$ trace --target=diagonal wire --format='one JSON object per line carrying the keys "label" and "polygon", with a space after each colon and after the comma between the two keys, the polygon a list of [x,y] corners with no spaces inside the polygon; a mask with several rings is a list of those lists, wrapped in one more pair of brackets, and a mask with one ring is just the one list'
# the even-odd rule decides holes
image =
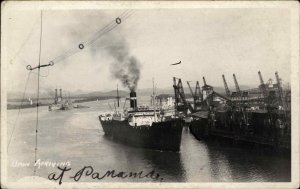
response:
{"label": "diagonal wire", "polygon": [[29,79],[32,72],[30,71],[27,76],[27,77],[24,90],[23,93],[21,103],[19,107],[16,119],[13,126],[13,129],[8,142],[7,151],[8,153],[9,146],[10,144],[15,130],[16,124],[18,120],[21,110],[25,96],[28,84]]}
{"label": "diagonal wire", "polygon": [[[103,35],[117,27],[120,24],[117,24],[115,20],[113,20],[101,29],[94,34],[91,38],[83,42],[82,44],[88,46],[86,45],[90,45],[94,44],[96,40],[103,36]],[[64,53],[53,59],[52,62],[58,63],[59,62],[81,51],[78,47],[74,47],[76,48],[72,48]],[[118,18],[125,20],[131,16],[133,12],[133,10],[126,10],[121,15],[120,14]]]}
{"label": "diagonal wire", "polygon": [[19,49],[15,54],[10,61],[11,62],[13,62],[18,56],[21,60],[21,56],[20,58],[19,55],[21,51],[26,44],[27,42],[30,38],[33,33],[35,26],[38,22],[39,20],[39,18],[37,18],[37,19],[34,23],[30,31],[30,32],[22,44]]}

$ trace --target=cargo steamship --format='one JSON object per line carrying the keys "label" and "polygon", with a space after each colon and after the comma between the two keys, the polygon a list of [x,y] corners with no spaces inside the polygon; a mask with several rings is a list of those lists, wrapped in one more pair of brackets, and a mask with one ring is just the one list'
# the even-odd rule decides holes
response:
{"label": "cargo steamship", "polygon": [[124,143],[132,146],[152,149],[164,151],[179,151],[180,149],[182,129],[182,119],[178,118],[173,115],[166,115],[163,109],[158,109],[154,106],[153,108],[143,107],[137,107],[137,101],[136,92],[132,91],[130,93],[130,108],[122,113],[115,111],[113,115],[100,115],[99,120],[106,135],[111,137],[115,140],[120,141]]}

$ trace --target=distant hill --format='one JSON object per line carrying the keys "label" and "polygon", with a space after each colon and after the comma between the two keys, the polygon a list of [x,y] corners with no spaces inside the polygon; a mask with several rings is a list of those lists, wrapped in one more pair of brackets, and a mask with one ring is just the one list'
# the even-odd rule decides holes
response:
{"label": "distant hill", "polygon": [[[68,92],[62,91],[63,97],[67,97],[70,95],[71,98],[79,98],[102,97],[113,97],[117,95],[117,91],[115,90],[111,90],[113,91],[103,92],[99,91],[89,92],[80,91],[80,94],[78,91],[74,92]],[[23,95],[23,93],[21,92],[8,92],[7,94],[7,98],[10,99],[22,99]],[[39,96],[40,96],[41,99],[50,98],[54,98],[55,94],[55,92],[49,92],[41,91]],[[36,93],[28,92],[27,91],[24,98],[27,99],[29,98],[34,99],[37,97]],[[119,89],[119,95],[120,97],[124,97],[129,96],[129,93],[125,91],[120,91]]]}
{"label": "distant hill", "polygon": [[[174,93],[174,89],[172,88],[168,88],[160,89],[162,88],[157,88],[156,90],[156,94],[168,94],[173,95]],[[145,89],[138,89],[137,92],[138,95],[151,95],[153,93],[153,89],[152,88],[149,88]],[[223,88],[219,87],[214,87],[214,90],[219,93],[223,93],[226,91]],[[190,89],[188,87],[184,87],[184,90],[185,94],[190,94]],[[193,92],[195,89],[193,86],[192,88]]]}
{"label": "distant hill", "polygon": [[[88,91],[78,90],[69,92],[63,90],[62,92],[64,97],[66,97],[70,95],[71,98],[84,98],[105,97],[114,97],[118,94],[116,90],[106,91],[107,92],[99,91]],[[159,95],[161,94],[174,96],[174,89],[171,87],[167,88],[157,88],[156,90],[156,94]],[[40,98],[54,98],[55,93],[54,90],[41,90],[40,94]],[[142,89],[139,89],[136,91],[138,96],[149,96],[153,93],[153,89],[151,88],[146,88]],[[8,92],[7,95],[8,99],[21,99],[23,95],[23,92],[17,91],[13,91],[15,92]],[[25,99],[32,98],[30,99],[35,99],[36,97],[36,93],[34,92],[26,92],[25,97]],[[129,97],[129,91],[119,90],[119,96],[122,97]],[[223,87],[214,87],[215,91],[221,94],[222,94],[226,93]],[[184,87],[184,91],[186,95],[190,94],[190,91],[188,87]],[[240,89],[243,90],[250,89],[250,87],[246,86],[240,86]],[[236,90],[231,88],[230,88],[232,92]],[[192,87],[193,91],[195,90],[193,85]]]}
{"label": "distant hill", "polygon": [[[70,96],[77,97],[98,97],[113,96],[117,96],[117,90],[114,90],[106,92],[96,91],[88,93],[84,93],[76,95],[72,95]],[[118,92],[120,97],[124,97],[129,96],[129,93],[125,91],[119,90]]]}

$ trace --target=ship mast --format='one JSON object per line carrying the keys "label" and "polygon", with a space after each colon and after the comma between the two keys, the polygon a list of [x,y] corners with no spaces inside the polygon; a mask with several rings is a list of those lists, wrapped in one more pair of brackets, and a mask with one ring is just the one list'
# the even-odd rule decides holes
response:
{"label": "ship mast", "polygon": [[[40,78],[40,68],[49,66],[53,66],[54,64],[53,62],[49,62],[49,64],[47,64],[41,65],[41,61],[42,43],[42,38],[43,14],[42,10],[41,9],[40,30],[39,48],[39,53],[38,66],[34,67],[31,67],[31,65],[28,65],[27,64],[26,69],[31,71],[37,69],[38,69],[38,73],[37,74],[38,78],[37,83],[37,96],[36,113],[36,117],[35,140],[35,155],[34,159],[36,164],[37,156],[38,138],[38,133],[39,115],[39,98]],[[36,172],[36,166],[34,166],[34,175]]]}
{"label": "ship mast", "polygon": [[117,105],[119,108],[119,98],[120,100],[118,89],[118,83],[117,85],[117,98],[116,96],[117,100]]}
{"label": "ship mast", "polygon": [[154,78],[152,78],[153,88],[153,92],[152,96],[153,100],[151,101],[153,101],[154,109],[154,122],[157,122],[156,108],[156,104],[155,99],[156,98],[155,93],[154,82]]}

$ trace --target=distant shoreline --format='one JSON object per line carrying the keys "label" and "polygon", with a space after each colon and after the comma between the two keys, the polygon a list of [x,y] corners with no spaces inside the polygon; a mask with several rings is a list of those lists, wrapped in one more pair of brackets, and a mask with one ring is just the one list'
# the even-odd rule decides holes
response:
{"label": "distant shoreline", "polygon": [[[33,108],[37,106],[37,105],[35,102],[34,104],[30,105],[32,104],[23,104],[22,106],[13,104],[7,104],[7,110],[20,109],[18,108],[22,109]],[[47,106],[51,104],[45,104],[39,103],[39,106]]]}
{"label": "distant shoreline", "polygon": [[[7,103],[7,110],[21,109],[34,108],[38,105],[36,103],[30,104],[26,99],[25,103],[24,100],[22,106],[19,105],[21,104],[12,104],[8,102]],[[78,99],[72,100],[72,103],[79,103],[95,101],[100,100],[107,100],[116,98],[117,97],[108,96],[106,97],[90,97],[82,99]],[[52,104],[52,101],[50,104],[48,100],[48,102],[41,102],[40,101],[39,106],[48,106]],[[21,100],[18,101],[21,103]],[[123,98],[122,96],[121,98]]]}

